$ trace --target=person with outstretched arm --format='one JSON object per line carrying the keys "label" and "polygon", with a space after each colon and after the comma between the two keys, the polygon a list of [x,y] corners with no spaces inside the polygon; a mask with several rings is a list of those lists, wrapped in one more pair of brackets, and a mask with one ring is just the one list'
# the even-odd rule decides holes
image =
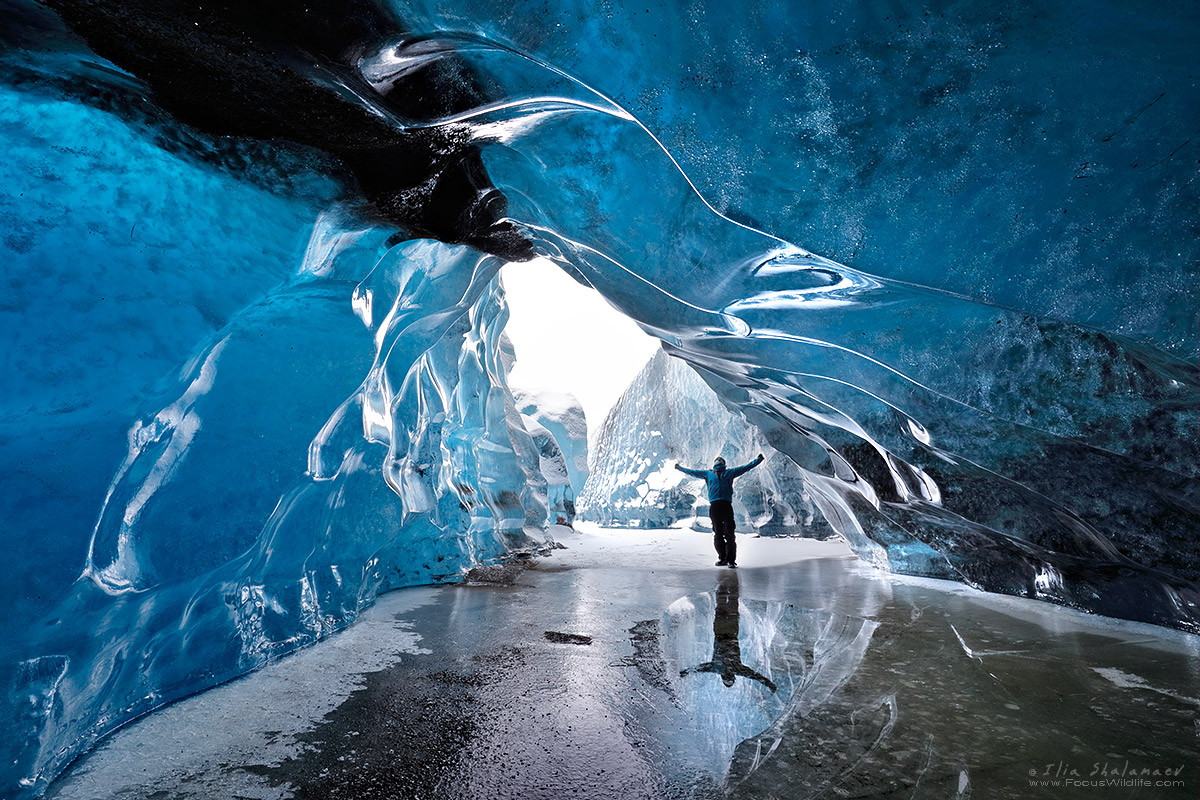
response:
{"label": "person with outstretched arm", "polygon": [[752,461],[739,467],[727,468],[723,457],[716,457],[712,470],[698,470],[685,468],[676,463],[675,468],[691,476],[704,479],[707,484],[708,497],[710,504],[709,514],[714,533],[714,545],[718,555],[716,566],[736,567],[736,552],[735,525],[732,506],[733,490],[732,481],[762,463],[764,457],[761,453]]}
{"label": "person with outstretched arm", "polygon": [[721,573],[716,593],[716,604],[714,612],[713,628],[714,640],[712,661],[679,671],[682,678],[690,674],[709,673],[719,675],[725,687],[733,687],[738,676],[759,682],[773,693],[777,691],[777,687],[771,680],[743,663],[740,646],[740,588],[736,573]]}

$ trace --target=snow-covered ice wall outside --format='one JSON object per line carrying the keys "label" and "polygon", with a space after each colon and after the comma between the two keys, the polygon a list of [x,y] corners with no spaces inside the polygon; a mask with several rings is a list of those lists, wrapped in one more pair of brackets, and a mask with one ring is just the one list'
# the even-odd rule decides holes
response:
{"label": "snow-covered ice wall outside", "polygon": [[789,458],[775,451],[760,432],[746,423],[737,412],[731,412],[686,363],[659,351],[653,356],[611,410],[597,433],[592,476],[578,502],[580,518],[610,527],[667,528],[682,522],[698,529],[710,529],[706,518],[708,503],[704,483],[673,469],[676,463],[692,468],[705,468],[720,454],[731,467],[752,460],[760,451],[767,457],[763,464],[737,480],[733,509],[740,530],[767,535],[800,535],[823,540],[833,533],[805,488],[803,472]]}
{"label": "snow-covered ice wall outside", "polygon": [[900,8],[892,3],[621,3],[469,1],[278,3],[13,1],[0,24],[2,326],[6,343],[0,428],[6,575],[3,642],[5,795],[34,794],[99,736],[153,706],[212,685],[348,622],[377,590],[452,576],[479,560],[540,543],[545,477],[503,380],[500,340],[504,314],[494,272],[503,261],[547,256],[655,335],[804,473],[806,490],[831,526],[871,563],[1127,618],[1197,630],[1197,279],[1198,15],[1195,3],[948,3]]}
{"label": "snow-covered ice wall outside", "polygon": [[570,525],[576,517],[577,499],[588,481],[588,433],[586,417],[579,401],[569,393],[545,391],[532,392],[514,390],[514,402],[525,424],[539,449],[541,467],[547,483],[548,511],[550,521],[560,524]]}

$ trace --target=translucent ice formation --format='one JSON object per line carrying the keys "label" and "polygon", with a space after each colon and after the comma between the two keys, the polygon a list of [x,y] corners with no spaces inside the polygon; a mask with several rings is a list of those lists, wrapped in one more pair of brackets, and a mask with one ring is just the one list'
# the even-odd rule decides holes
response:
{"label": "translucent ice formation", "polygon": [[[546,470],[505,386],[498,344],[506,315],[494,257],[431,242],[395,245],[357,286],[336,275],[297,281],[244,310],[179,374],[180,395],[130,428],[126,455],[107,492],[78,582],[26,644],[49,654],[22,661],[14,680],[31,702],[12,741],[25,742],[32,762],[54,772],[114,724],[193,691],[234,676],[345,625],[382,590],[456,578],[474,564],[516,550],[534,550],[546,544]],[[315,240],[308,253],[320,257],[346,246],[322,249]],[[304,274],[323,273],[330,265],[306,262]]]}
{"label": "translucent ice formation", "polygon": [[544,391],[535,393],[517,392],[514,396],[515,405],[521,413],[525,428],[533,438],[541,457],[541,467],[547,483],[550,521],[569,525],[576,517],[577,499],[588,479],[588,433],[585,415],[579,402],[570,394]]}
{"label": "translucent ice formation", "polygon": [[[421,52],[469,48],[479,68],[527,80],[526,93],[446,124],[473,124],[492,179],[510,196],[510,212],[540,251],[589,283],[696,369],[710,386],[804,471],[808,490],[829,523],[867,560],[884,568],[967,581],[979,588],[1041,598],[1099,612],[1191,628],[1198,624],[1195,560],[1180,547],[1195,527],[1196,370],[1168,355],[1101,333],[858,272],[724,218],[705,203],[652,136],[612,101],[514,52],[472,38],[419,43]],[[411,44],[400,44],[388,57],[400,64]],[[620,152],[601,167],[597,153]]]}

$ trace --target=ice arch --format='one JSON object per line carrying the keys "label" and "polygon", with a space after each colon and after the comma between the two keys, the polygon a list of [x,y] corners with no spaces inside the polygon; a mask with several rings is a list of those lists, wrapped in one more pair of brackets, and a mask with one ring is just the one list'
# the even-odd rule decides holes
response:
{"label": "ice arch", "polygon": [[[799,465],[825,517],[874,564],[1130,618],[1196,629],[1195,365],[1105,332],[851,269],[715,213],[633,113],[534,56],[414,3],[402,31],[368,2],[353,4],[345,26],[271,26],[213,3],[200,7],[52,3],[110,62],[103,61],[35,6],[5,33],[6,251],[12,301],[5,310],[12,378],[4,397],[4,464],[13,466],[5,508],[17,561],[4,637],[12,740],[23,744],[2,779],[7,792],[34,792],[98,736],[136,714],[239,673],[348,622],[377,590],[452,576],[476,561],[544,543],[535,449],[516,421],[497,346],[505,314],[495,274],[502,259],[546,255],[652,332]],[[289,139],[307,148],[224,139],[226,133]],[[374,203],[369,211],[346,199],[352,182]],[[1186,330],[1162,341],[1195,341]]]}

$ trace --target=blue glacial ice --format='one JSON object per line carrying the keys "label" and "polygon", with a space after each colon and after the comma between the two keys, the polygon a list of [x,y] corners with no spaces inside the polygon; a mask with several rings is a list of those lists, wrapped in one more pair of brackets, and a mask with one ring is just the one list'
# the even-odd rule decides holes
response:
{"label": "blue glacial ice", "polygon": [[704,469],[719,454],[731,465],[749,462],[760,452],[767,456],[764,464],[739,478],[733,506],[739,530],[766,535],[801,535],[822,540],[833,533],[805,488],[803,472],[787,457],[777,453],[758,430],[723,405],[720,399],[685,362],[658,351],[621,396],[597,431],[593,473],[578,503],[581,518],[610,527],[667,528],[683,524],[707,531],[707,496],[702,483],[674,469],[675,464]]}
{"label": "blue glacial ice", "polygon": [[569,525],[576,519],[578,498],[589,478],[588,459],[588,433],[585,413],[578,400],[572,394],[547,391],[530,392],[515,391],[514,401],[526,429],[538,447],[541,468],[547,484],[548,519],[555,524]]}
{"label": "blue glacial ice", "polygon": [[1198,631],[1197,324],[1196,10],[1186,3],[1143,11],[1108,2],[1090,6],[969,3],[952,8],[696,3],[685,16],[670,6],[460,2],[309,4],[304,15],[254,13],[259,5],[52,2],[10,2],[0,32],[0,258],[5,382],[0,404],[4,537],[12,571],[3,585],[4,741],[17,742],[0,775],[4,794],[34,794],[99,736],[157,705],[221,682],[346,624],[383,589],[456,578],[479,562],[546,546],[549,487],[539,451],[505,382],[501,264],[538,254],[549,258],[654,335],[798,469],[811,502],[863,559],[884,569],[946,578],[1105,614]]}

